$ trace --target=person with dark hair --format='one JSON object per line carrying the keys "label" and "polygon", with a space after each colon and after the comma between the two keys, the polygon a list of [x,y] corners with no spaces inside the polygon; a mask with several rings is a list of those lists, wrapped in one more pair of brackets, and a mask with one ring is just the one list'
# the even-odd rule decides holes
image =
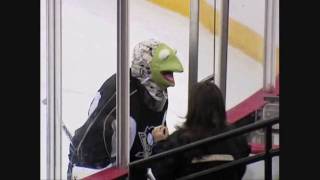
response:
{"label": "person with dark hair", "polygon": [[[232,129],[232,126],[227,124],[226,117],[226,113],[224,100],[220,89],[212,82],[206,81],[195,84],[189,96],[188,109],[186,117],[186,120],[182,126],[178,127],[176,131],[169,136],[168,138],[157,143],[154,148],[154,153],[159,153],[174,148],[224,132]],[[249,156],[250,150],[246,138],[242,136],[237,137],[209,144],[168,157],[169,158],[162,159],[151,165],[152,171],[157,180],[166,180],[175,179],[225,163],[244,157]],[[246,165],[241,165],[236,167],[231,168],[207,175],[202,176],[200,179],[229,180],[241,180],[246,170]]]}

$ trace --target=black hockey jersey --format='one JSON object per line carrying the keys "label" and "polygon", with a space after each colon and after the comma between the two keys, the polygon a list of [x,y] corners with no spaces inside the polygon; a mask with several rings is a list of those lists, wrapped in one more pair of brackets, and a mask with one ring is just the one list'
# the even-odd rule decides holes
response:
{"label": "black hockey jersey", "polygon": [[[76,130],[70,146],[69,160],[70,160],[69,168],[72,169],[72,165],[98,169],[106,167],[115,162],[116,131],[116,74],[107,79],[98,91],[96,96],[92,102],[89,109],[89,117],[83,126]],[[165,125],[165,116],[168,105],[168,100],[166,103],[162,111],[158,112],[154,111],[147,106],[145,102],[151,102],[152,98],[144,86],[140,84],[139,80],[133,77],[130,77],[130,161],[133,161],[147,157],[152,154],[153,142],[153,138],[151,132],[154,127],[162,124]],[[140,169],[130,170],[130,178],[135,179],[144,179],[146,172],[146,168]]]}

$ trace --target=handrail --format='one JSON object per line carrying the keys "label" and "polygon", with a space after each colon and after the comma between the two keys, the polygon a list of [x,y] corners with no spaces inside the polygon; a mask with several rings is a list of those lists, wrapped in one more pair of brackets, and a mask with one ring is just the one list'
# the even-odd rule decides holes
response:
{"label": "handrail", "polygon": [[155,155],[153,155],[145,159],[135,161],[130,163],[129,166],[130,168],[138,165],[147,164],[159,159],[188,150],[189,150],[198,146],[223,140],[229,138],[252,131],[272,125],[280,122],[278,117],[262,121],[252,124],[248,125],[232,130],[223,133],[210,137],[200,140],[196,141],[192,143],[175,148]]}
{"label": "handrail", "polygon": [[[266,129],[266,140],[265,152],[257,155],[246,157],[239,159],[217,166],[210,168],[191,174],[189,174],[183,177],[178,178],[178,180],[194,179],[200,176],[206,175],[228,168],[245,164],[249,164],[254,163],[258,161],[265,160],[265,180],[272,180],[272,156],[279,156],[280,152],[280,148],[274,149],[273,150],[271,146],[272,142],[271,133],[271,129],[272,125],[279,123],[279,117],[274,118],[258,122],[235,129],[210,137],[176,148],[169,150],[168,151],[151,156],[148,158],[136,161],[129,164],[129,168],[137,166],[145,166],[156,160],[178,153],[184,151],[189,150],[198,146],[203,145],[210,143],[215,143],[219,141],[252,131],[262,128]],[[128,171],[125,176],[123,173],[121,177],[128,177]]]}

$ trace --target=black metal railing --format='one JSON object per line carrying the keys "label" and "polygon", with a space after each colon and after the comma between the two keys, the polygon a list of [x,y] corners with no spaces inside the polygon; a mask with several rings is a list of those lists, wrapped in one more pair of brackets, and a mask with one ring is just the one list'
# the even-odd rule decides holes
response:
{"label": "black metal railing", "polygon": [[133,168],[138,166],[140,167],[144,167],[157,160],[183,152],[197,147],[211,143],[215,143],[223,140],[247,133],[258,129],[265,128],[266,132],[266,140],[265,151],[264,153],[260,153],[256,155],[243,158],[236,160],[198,172],[179,178],[179,180],[183,180],[196,178],[205,175],[228,168],[236,166],[246,164],[250,164],[258,161],[265,160],[265,180],[272,180],[272,156],[280,156],[280,148],[272,149],[272,125],[279,123],[279,117],[278,117],[267,120],[265,120],[244,126],[210,137],[181,146],[149,157],[145,159],[134,161],[129,164],[129,168]]}

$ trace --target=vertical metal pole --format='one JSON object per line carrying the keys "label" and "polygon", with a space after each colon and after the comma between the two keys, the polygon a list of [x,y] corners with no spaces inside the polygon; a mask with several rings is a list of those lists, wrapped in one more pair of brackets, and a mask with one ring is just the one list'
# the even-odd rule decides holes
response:
{"label": "vertical metal pole", "polygon": [[265,3],[265,19],[264,40],[264,61],[263,68],[264,74],[263,85],[263,89],[268,92],[272,92],[275,86],[275,75],[276,77],[275,70],[275,36],[276,28],[275,24],[276,20],[276,5],[275,0],[266,0]]}
{"label": "vertical metal pole", "polygon": [[190,3],[190,20],[189,39],[189,92],[194,84],[197,83],[198,79],[198,49],[199,29],[199,0],[191,0]]}
{"label": "vertical metal pole", "polygon": [[214,0],[214,18],[213,22],[214,20],[213,26],[214,24],[213,29],[213,53],[214,51],[213,58],[213,71],[212,73],[214,78],[213,81],[216,82],[216,78],[215,80],[216,74],[215,68],[216,66],[216,16],[217,12],[216,14],[217,10],[216,5],[216,0]]}
{"label": "vertical metal pole", "polygon": [[47,7],[47,18],[48,22],[47,26],[47,43],[48,41],[47,47],[48,51],[47,58],[48,59],[47,70],[48,74],[47,78],[48,85],[47,92],[48,96],[47,115],[47,147],[48,153],[47,160],[48,166],[47,175],[48,179],[62,179],[61,169],[62,165],[62,146],[61,135],[62,133],[61,128],[62,92],[62,83],[61,79],[62,75],[61,58],[61,0],[48,0]]}
{"label": "vertical metal pole", "polygon": [[228,44],[228,35],[229,15],[229,0],[222,0],[222,10],[221,23],[222,21],[221,28],[221,35],[220,54],[220,69],[219,86],[222,92],[224,98],[226,103],[226,93],[227,73],[227,64]]}
{"label": "vertical metal pole", "polygon": [[266,155],[265,164],[265,180],[272,180],[272,156],[270,155],[270,151],[272,148],[272,128],[271,126],[267,126],[266,129],[266,138],[265,151]]}
{"label": "vertical metal pole", "polygon": [[130,161],[129,154],[130,150],[129,149],[129,102],[130,104],[129,93],[130,89],[129,84],[129,74],[128,51],[128,42],[129,38],[128,31],[128,0],[117,0],[117,11],[118,9],[117,16],[117,62],[116,85],[116,104],[117,120],[117,151],[116,158],[117,167],[127,167]]}

